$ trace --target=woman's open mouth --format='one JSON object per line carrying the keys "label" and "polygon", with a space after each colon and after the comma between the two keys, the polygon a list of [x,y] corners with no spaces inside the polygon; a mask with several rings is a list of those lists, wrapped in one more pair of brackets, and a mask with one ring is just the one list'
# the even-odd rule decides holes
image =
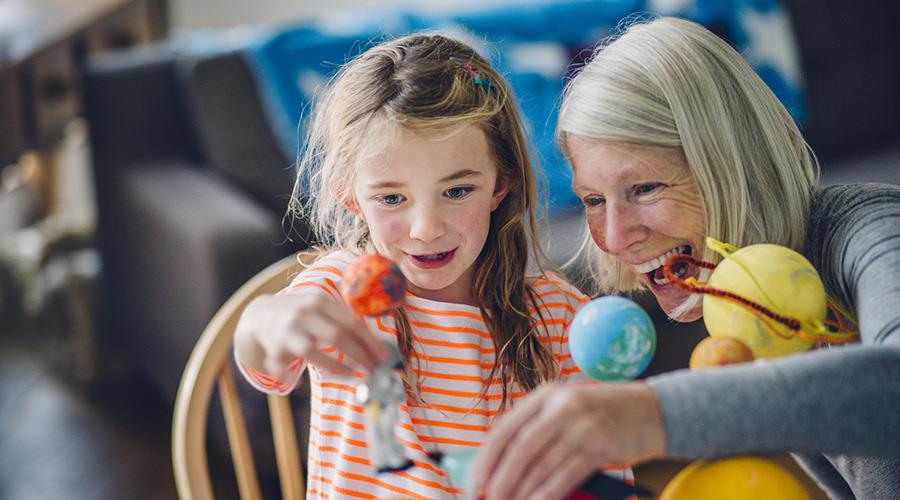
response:
{"label": "woman's open mouth", "polygon": [[449,251],[430,254],[415,255],[411,254],[407,254],[415,266],[425,269],[433,269],[442,267],[448,264],[452,259],[455,253],[455,249]]}
{"label": "woman's open mouth", "polygon": [[[678,247],[672,249],[661,256],[639,265],[635,266],[636,271],[646,276],[650,284],[659,287],[670,284],[670,281],[664,276],[663,267],[665,263],[671,256],[679,254],[691,255],[691,247],[687,245]],[[692,264],[684,262],[680,262],[672,267],[672,272],[681,279],[691,276],[695,276],[698,270],[696,266]]]}

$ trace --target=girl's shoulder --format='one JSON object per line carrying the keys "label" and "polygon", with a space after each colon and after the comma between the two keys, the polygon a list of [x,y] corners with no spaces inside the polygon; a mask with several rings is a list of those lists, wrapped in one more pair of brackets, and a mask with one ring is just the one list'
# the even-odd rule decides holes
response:
{"label": "girl's shoulder", "polygon": [[351,263],[357,256],[346,250],[317,250],[315,251],[302,253],[297,259],[301,262],[302,269],[298,276],[308,273],[328,270],[341,277]]}
{"label": "girl's shoulder", "polygon": [[545,272],[542,274],[531,278],[529,282],[535,294],[535,298],[538,303],[557,302],[566,302],[576,308],[589,301],[589,297],[582,292],[563,277],[554,272]]}
{"label": "girl's shoulder", "polygon": [[336,299],[340,296],[339,287],[344,273],[355,257],[352,253],[342,250],[328,251],[304,252],[297,256],[302,269],[292,278],[290,284],[280,293],[324,293]]}

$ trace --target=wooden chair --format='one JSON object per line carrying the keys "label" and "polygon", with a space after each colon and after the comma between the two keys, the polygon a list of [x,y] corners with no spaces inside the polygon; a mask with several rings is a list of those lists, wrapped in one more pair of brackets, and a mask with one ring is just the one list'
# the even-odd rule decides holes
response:
{"label": "wooden chair", "polygon": [[[241,312],[252,299],[260,294],[276,292],[288,284],[293,271],[300,271],[297,256],[289,256],[271,265],[256,275],[232,295],[211,319],[195,346],[183,374],[175,403],[172,436],[173,467],[179,497],[184,500],[205,500],[213,498],[206,448],[207,419],[213,388],[217,385],[224,415],[229,444],[241,500],[261,499],[261,491],[251,452],[231,363],[234,331]],[[305,498],[305,481],[298,448],[292,412],[287,396],[269,395],[267,397],[282,495],[285,500]],[[306,266],[311,261],[309,255],[301,255],[300,261]]]}

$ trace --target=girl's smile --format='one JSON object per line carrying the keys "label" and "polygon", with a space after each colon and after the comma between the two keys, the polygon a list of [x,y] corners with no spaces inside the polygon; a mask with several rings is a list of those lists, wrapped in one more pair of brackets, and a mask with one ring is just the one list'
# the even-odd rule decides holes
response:
{"label": "girl's smile", "polygon": [[430,254],[414,255],[406,254],[410,258],[414,265],[424,269],[437,269],[445,266],[451,261],[455,252],[455,248],[454,250]]}

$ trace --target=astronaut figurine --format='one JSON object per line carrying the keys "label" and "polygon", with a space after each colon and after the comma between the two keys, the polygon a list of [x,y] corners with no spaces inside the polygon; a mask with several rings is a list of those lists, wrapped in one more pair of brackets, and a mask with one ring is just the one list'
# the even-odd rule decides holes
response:
{"label": "astronaut figurine", "polygon": [[378,473],[406,470],[414,465],[406,456],[404,448],[395,435],[395,427],[401,415],[400,406],[407,401],[402,377],[403,363],[399,352],[395,346],[388,344],[390,358],[370,373],[365,383],[358,386],[356,393],[357,400],[365,405],[367,420],[367,435],[369,443],[370,458]]}

